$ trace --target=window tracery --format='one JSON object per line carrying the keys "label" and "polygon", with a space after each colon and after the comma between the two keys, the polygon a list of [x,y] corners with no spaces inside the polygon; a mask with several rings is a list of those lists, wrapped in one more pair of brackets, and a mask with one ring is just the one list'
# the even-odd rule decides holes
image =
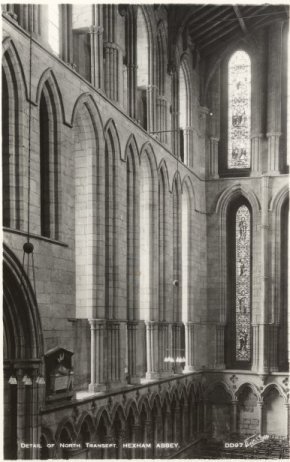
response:
{"label": "window tracery", "polygon": [[251,265],[250,261],[251,255],[251,224],[250,211],[246,205],[241,205],[236,212],[236,226],[235,230],[236,236],[236,245],[235,249],[236,255],[236,303],[235,307],[236,315],[236,361],[249,361],[251,348],[250,342],[251,326],[251,298],[250,294],[251,290]]}
{"label": "window tracery", "polygon": [[229,72],[228,87],[228,168],[250,168],[250,138],[251,116],[251,65],[249,56],[244,50],[239,50],[230,58],[228,72]]}

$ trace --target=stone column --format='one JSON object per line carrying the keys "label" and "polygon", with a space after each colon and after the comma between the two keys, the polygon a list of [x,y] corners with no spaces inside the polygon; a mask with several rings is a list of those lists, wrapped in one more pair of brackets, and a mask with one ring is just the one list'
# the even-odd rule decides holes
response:
{"label": "stone column", "polygon": [[93,7],[94,25],[90,29],[91,53],[91,81],[92,85],[98,89],[104,90],[104,68],[103,45],[103,36],[104,32],[103,21],[103,11],[104,5],[95,4]]}
{"label": "stone column", "polygon": [[231,432],[234,437],[236,433],[237,435],[237,412],[238,402],[237,400],[233,400],[231,403]]}
{"label": "stone column", "polygon": [[263,415],[263,402],[262,400],[258,400],[257,404],[258,414],[259,425],[258,430],[259,428],[259,434],[262,434],[263,428],[263,421],[262,423]]}
{"label": "stone column", "polygon": [[282,85],[281,81],[282,61],[282,32],[283,22],[279,21],[272,24],[269,28],[268,68],[268,113],[267,122],[268,154],[268,174],[275,174],[279,173],[279,143],[281,132],[281,93]]}
{"label": "stone column", "polygon": [[252,163],[251,170],[251,174],[252,176],[256,176],[261,174],[261,150],[262,138],[262,134],[258,133],[259,134],[252,134],[251,139],[251,165]]}
{"label": "stone column", "polygon": [[210,178],[219,178],[218,169],[218,148],[219,138],[213,137],[214,136],[210,137],[210,143],[209,164],[209,171],[208,173]]}
{"label": "stone column", "polygon": [[137,380],[138,382],[137,371],[136,367],[137,365],[137,338],[138,322],[136,321],[130,321],[127,323],[128,335],[128,373],[130,381],[130,383],[136,383]]}
{"label": "stone column", "polygon": [[289,401],[284,405],[286,405],[287,413],[287,438],[289,442],[290,439],[290,403]]}
{"label": "stone column", "polygon": [[255,324],[253,324],[252,327],[252,334],[253,332],[252,339],[252,343],[253,341],[252,348],[252,371],[256,372],[258,370],[259,364],[259,325]]}
{"label": "stone column", "polygon": [[172,152],[176,157],[180,158],[179,139],[179,97],[178,99],[179,92],[178,73],[175,65],[172,63],[171,70],[171,78],[172,82],[171,86],[172,102],[171,121],[172,139]]}
{"label": "stone column", "polygon": [[165,322],[159,322],[158,325],[158,369],[160,373],[161,376],[166,376],[170,375],[170,370],[167,362],[164,362],[165,357],[167,357],[169,353],[169,345],[168,338],[169,334],[168,330],[169,328],[169,324]]}
{"label": "stone column", "polygon": [[167,143],[167,137],[168,133],[166,133],[167,127],[167,99],[163,96],[159,95],[156,102],[157,112],[157,129],[158,133],[158,137],[161,143]]}
{"label": "stone column", "polygon": [[[21,368],[16,369],[17,389],[17,442],[26,441],[26,436],[25,432],[26,428],[25,415],[26,408],[25,393],[25,386],[23,382],[24,372]],[[19,443],[17,450],[17,459],[25,459],[27,455],[26,452],[27,450],[21,448]]]}
{"label": "stone column", "polygon": [[[144,443],[152,443],[152,424],[151,420],[145,420],[144,439]],[[143,453],[143,458],[145,459],[149,459],[151,458],[151,454],[152,448],[144,448]]]}
{"label": "stone column", "polygon": [[277,349],[278,341],[278,325],[274,324],[268,326],[268,352],[269,368],[270,372],[277,372],[278,370],[278,347]]}
{"label": "stone column", "polygon": [[254,176],[260,175],[262,171],[262,162],[261,155],[263,132],[263,128],[262,117],[266,110],[266,103],[263,92],[263,80],[266,73],[265,63],[266,59],[266,50],[264,44],[264,35],[257,30],[257,51],[252,60],[252,81],[251,85],[252,87],[251,110],[251,175]]}
{"label": "stone column", "polygon": [[218,68],[215,73],[211,81],[209,89],[209,106],[208,129],[209,143],[210,143],[208,155],[207,163],[208,167],[207,174],[209,178],[219,178],[218,167],[218,153],[220,134],[220,68]]}
{"label": "stone column", "polygon": [[186,373],[195,371],[194,358],[194,323],[192,322],[186,322],[185,325],[185,359],[186,359],[184,371]]}
{"label": "stone column", "polygon": [[181,441],[181,411],[179,403],[176,403],[176,405],[174,411],[173,433],[173,442],[178,442],[180,445]]}
{"label": "stone column", "polygon": [[159,377],[158,364],[158,353],[157,355],[158,347],[158,321],[145,321],[146,329],[146,340],[147,362],[147,366],[146,379],[150,379],[155,380]]}
{"label": "stone column", "polygon": [[104,340],[105,320],[91,319],[89,321],[91,329],[91,381],[89,387],[89,391],[100,391],[105,390],[105,386],[104,381],[105,381],[104,370],[105,365],[104,358]]}
{"label": "stone column", "polygon": [[107,332],[107,355],[108,359],[107,372],[107,385],[109,388],[112,384],[121,382],[120,357],[121,353],[120,348],[120,323],[112,320],[106,322]]}
{"label": "stone column", "polygon": [[119,95],[118,80],[119,74],[118,70],[119,52],[117,45],[113,43],[107,42],[104,45],[105,70],[105,92],[108,97],[115,102],[119,101]]}
{"label": "stone column", "polygon": [[190,438],[189,439],[190,431],[190,422],[191,418],[189,418],[189,408],[187,404],[184,404],[182,410],[182,420],[181,424],[182,428],[182,437],[181,444],[184,445],[188,443]]}
{"label": "stone column", "polygon": [[[140,442],[140,437],[141,429],[140,425],[133,425],[132,428],[132,435],[133,443]],[[129,450],[132,451],[131,456],[132,460],[133,459],[137,458],[139,451],[139,450],[134,448]]]}
{"label": "stone column", "polygon": [[224,350],[224,344],[225,326],[223,325],[217,325],[216,328],[216,362],[215,367],[219,369],[225,369]]}
{"label": "stone column", "polygon": [[116,11],[117,5],[111,5],[107,4],[109,5],[104,5],[104,32],[105,36],[104,41],[104,75],[105,73],[104,89],[107,96],[112,100],[116,102],[119,101],[119,78],[121,74],[119,71],[119,48],[116,41],[117,23],[117,15]]}
{"label": "stone column", "polygon": [[66,4],[61,4],[60,7],[61,32],[60,37],[60,56],[65,62],[69,64],[73,64],[73,49],[72,26],[72,5]]}
{"label": "stone column", "polygon": [[147,88],[147,130],[148,132],[152,132],[156,131],[157,127],[156,126],[156,107],[157,89],[156,85],[150,84]]}
{"label": "stone column", "polygon": [[[178,356],[184,355],[183,354],[181,350],[181,331],[182,323],[177,322],[172,324],[172,338],[173,356],[176,360],[177,355]],[[183,371],[182,367],[180,363],[175,363],[175,369],[174,373],[181,374]]]}

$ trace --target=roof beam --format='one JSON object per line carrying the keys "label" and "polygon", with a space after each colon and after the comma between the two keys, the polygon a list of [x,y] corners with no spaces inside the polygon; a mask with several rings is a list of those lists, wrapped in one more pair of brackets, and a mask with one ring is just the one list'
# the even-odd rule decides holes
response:
{"label": "roof beam", "polygon": [[233,8],[236,15],[241,28],[243,33],[246,35],[248,34],[248,31],[244,21],[241,14],[239,7],[237,5],[233,5]]}
{"label": "roof beam", "polygon": [[232,33],[236,28],[239,32],[237,35],[240,39],[241,34],[240,32],[236,25],[232,25],[232,26],[227,28],[226,30],[218,31],[214,34],[211,35],[208,40],[204,40],[202,44],[200,46],[201,49],[205,49],[206,48],[211,44],[218,41],[225,36]]}
{"label": "roof beam", "polygon": [[[194,29],[193,36],[198,36],[199,38],[207,34],[208,34],[209,31],[213,29],[217,29],[219,26],[224,27],[225,25],[226,24],[222,22],[226,20],[226,19],[230,19],[233,13],[225,15],[222,12],[222,18],[220,19],[219,20],[217,16],[214,21],[210,21],[206,22],[206,24],[203,23],[200,27]],[[201,33],[198,32],[202,31],[201,32]]]}

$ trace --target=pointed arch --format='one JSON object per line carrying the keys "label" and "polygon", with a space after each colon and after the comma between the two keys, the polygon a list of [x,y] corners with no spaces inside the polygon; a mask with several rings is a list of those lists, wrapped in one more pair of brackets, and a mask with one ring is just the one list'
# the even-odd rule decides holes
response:
{"label": "pointed arch", "polygon": [[[166,321],[168,322],[172,320],[172,309],[170,301],[172,298],[172,286],[169,282],[171,278],[170,263],[168,256],[170,245],[170,238],[167,231],[170,226],[170,215],[171,211],[169,189],[169,179],[166,161],[164,159],[159,163],[158,174],[159,179],[158,182],[158,247],[159,251],[158,256],[159,260],[158,283],[158,300],[158,317],[159,321]],[[168,327],[165,323],[161,328],[160,335],[164,338],[160,342],[163,348],[159,348],[159,361],[168,372],[170,367],[168,363],[163,363],[164,358],[168,355],[169,348]]]}
{"label": "pointed arch", "polygon": [[269,383],[265,388],[262,393],[263,402],[262,413],[262,425],[261,425],[263,434],[274,435],[278,435],[284,438],[288,436],[288,423],[287,403],[289,403],[289,399],[283,391],[279,384],[275,383]]}
{"label": "pointed arch", "polygon": [[156,49],[156,79],[158,91],[157,108],[157,125],[158,137],[161,143],[167,143],[168,139],[168,134],[167,132],[169,124],[169,119],[168,102],[165,96],[166,92],[165,90],[166,86],[167,73],[168,61],[168,56],[167,33],[165,24],[163,20],[160,20],[157,26]]}
{"label": "pointed arch", "polygon": [[78,113],[83,104],[90,108],[90,111],[93,117],[92,118],[96,131],[96,136],[99,140],[100,144],[102,142],[100,149],[104,149],[103,148],[104,141],[102,136],[104,132],[104,127],[100,112],[95,101],[93,97],[90,93],[86,92],[81,94],[77,99],[74,105],[73,109],[70,123],[72,127],[75,125],[75,120]]}
{"label": "pointed arch", "polygon": [[127,158],[128,154],[130,151],[131,150],[133,155],[134,155],[135,162],[139,161],[139,151],[137,142],[135,137],[134,134],[131,134],[128,139],[125,149],[125,156],[124,160],[127,161]]}
{"label": "pointed arch", "polygon": [[[247,203],[251,212],[252,234],[251,233],[252,259],[252,273],[258,271],[259,264],[255,250],[259,244],[259,230],[261,223],[261,206],[255,194],[251,189],[247,188],[240,184],[236,184],[223,190],[218,197],[214,209],[220,224],[219,257],[220,265],[219,270],[221,277],[221,283],[220,298],[218,302],[220,311],[220,322],[226,325],[227,316],[229,312],[230,308],[228,293],[229,286],[228,275],[228,265],[229,246],[228,241],[229,237],[228,230],[228,218],[232,204],[236,203],[240,200]],[[259,290],[256,286],[252,286],[251,307],[253,315],[259,312]]]}
{"label": "pointed arch", "polygon": [[123,224],[119,220],[119,203],[120,199],[119,194],[121,172],[118,164],[121,152],[120,147],[119,136],[114,121],[110,118],[105,126],[104,132],[105,140],[105,244],[105,272],[106,276],[105,281],[105,304],[107,313],[106,318],[111,319],[116,318],[118,306],[118,294],[119,286],[117,282],[120,276],[119,274],[120,270],[119,262],[120,254],[119,250],[120,240],[120,235],[118,227]]}
{"label": "pointed arch", "polygon": [[44,88],[46,85],[49,91],[50,97],[54,102],[55,110],[55,114],[59,123],[65,124],[66,120],[64,106],[62,96],[57,79],[54,72],[51,68],[47,68],[42,74],[39,80],[38,85],[36,91],[36,97],[35,101],[38,106],[40,103],[40,99]]}
{"label": "pointed arch", "polygon": [[4,243],[3,245],[3,300],[4,334],[7,339],[7,357],[4,356],[4,360],[14,360],[19,359],[23,360],[30,359],[37,359],[40,361],[43,355],[43,334],[40,316],[34,291],[24,269],[15,255]]}
{"label": "pointed arch", "polygon": [[247,388],[251,390],[257,397],[258,400],[262,399],[261,398],[261,394],[259,388],[253,383],[249,382],[245,382],[240,385],[235,393],[235,396],[239,399],[241,395]]}
{"label": "pointed arch", "polygon": [[143,395],[140,399],[138,403],[138,407],[140,418],[143,411],[144,412],[146,416],[146,420],[150,420],[151,412],[151,411],[149,403],[147,396]]}
{"label": "pointed arch", "polygon": [[145,143],[141,149],[140,162],[140,283],[140,313],[141,319],[148,320],[153,320],[157,318],[158,314],[157,308],[158,306],[157,298],[158,270],[158,261],[156,257],[158,254],[158,210],[157,206],[158,202],[158,184],[157,167],[154,152],[150,143]]}
{"label": "pointed arch", "polygon": [[75,442],[77,437],[77,433],[75,427],[75,426],[71,418],[67,417],[64,417],[58,425],[55,435],[55,440],[57,443],[60,442],[65,442],[61,440],[61,435],[63,431],[67,432],[67,434],[70,440],[69,442]]}
{"label": "pointed arch", "polygon": [[91,436],[93,435],[96,429],[95,424],[95,423],[92,417],[87,411],[83,411],[77,422],[76,427],[76,432],[79,438],[80,433],[84,424],[87,424],[88,429]]}
{"label": "pointed arch", "polygon": [[[137,144],[134,135],[131,135],[127,143],[125,152],[126,166],[126,182],[127,186],[126,190],[127,214],[127,298],[127,320],[133,320],[140,319],[139,304],[139,279],[137,276],[139,270],[140,224],[140,191],[139,187],[140,181],[140,162]],[[129,375],[131,376],[136,374],[134,365],[136,362],[130,357],[129,364]],[[134,344],[133,337],[133,332],[130,328],[128,331],[128,340]],[[128,352],[130,356],[135,354],[133,346]]]}
{"label": "pointed arch", "polygon": [[40,78],[37,90],[37,102],[39,109],[39,146],[40,178],[40,231],[42,235],[51,238],[60,239],[62,230],[61,222],[62,218],[62,189],[61,184],[62,172],[61,157],[62,135],[61,124],[65,122],[64,109],[60,92],[54,73],[48,68]]}
{"label": "pointed arch", "polygon": [[219,388],[221,388],[225,394],[223,398],[225,398],[229,404],[230,402],[235,400],[235,396],[232,389],[230,388],[226,382],[221,381],[217,381],[212,383],[206,388],[205,395],[206,399],[210,400],[211,394],[214,400],[215,398],[219,399],[219,394],[215,391]]}
{"label": "pointed arch", "polygon": [[289,186],[285,184],[271,200],[269,204],[269,209],[271,212],[271,219],[273,238],[271,241],[271,273],[273,284],[271,284],[269,296],[270,300],[271,320],[274,324],[271,334],[271,340],[274,344],[278,344],[276,356],[273,361],[272,368],[282,371],[288,371],[289,367],[289,363],[287,343],[288,333],[288,269],[289,265],[288,258],[289,232]]}
{"label": "pointed arch", "polygon": [[134,422],[136,425],[139,421],[139,412],[136,401],[135,400],[131,400],[127,402],[125,409],[125,413],[127,417],[127,419],[130,414],[131,411],[134,417]]}
{"label": "pointed arch", "polygon": [[227,296],[227,304],[225,342],[226,361],[227,367],[233,367],[247,369],[251,366],[252,358],[252,346],[251,325],[253,317],[252,288],[252,280],[253,264],[252,266],[254,224],[253,226],[253,214],[251,205],[247,199],[242,195],[234,194],[227,208],[226,225],[226,249],[227,285],[228,289]]}
{"label": "pointed arch", "polygon": [[97,291],[96,280],[103,281],[104,277],[102,266],[104,257],[102,240],[94,238],[98,235],[102,236],[104,232],[103,214],[104,210],[104,193],[101,179],[104,174],[104,153],[105,145],[102,121],[97,107],[92,97],[88,94],[82,94],[75,103],[72,115],[73,134],[71,147],[74,154],[72,159],[75,172],[75,225],[76,241],[75,245],[76,263],[76,276],[79,283],[76,287],[76,310],[78,318],[94,318],[96,309],[99,318],[104,317],[104,303],[102,297]]}
{"label": "pointed arch", "polygon": [[192,148],[191,131],[187,129],[192,126],[192,103],[193,105],[192,97],[193,99],[192,83],[191,85],[192,79],[190,73],[188,62],[189,56],[187,53],[184,53],[180,59],[179,72],[179,119],[180,141],[180,156],[185,165],[192,167],[193,163],[192,154]]}
{"label": "pointed arch", "polygon": [[97,430],[102,422],[108,432],[112,424],[112,422],[110,416],[106,407],[102,406],[98,411],[96,415],[95,422]]}
{"label": "pointed arch", "polygon": [[27,118],[25,105],[27,97],[27,88],[22,65],[16,48],[11,38],[6,38],[3,45],[4,51],[2,59],[2,169],[3,225],[9,227],[16,229],[23,229],[26,221],[26,208],[27,188],[24,184],[25,174],[27,163],[27,153],[24,148],[25,144],[23,140],[24,135],[23,128],[26,124],[26,118]]}
{"label": "pointed arch", "polygon": [[23,87],[23,95],[26,97],[27,101],[29,97],[28,93],[28,89],[22,62],[20,58],[18,50],[12,38],[7,36],[2,42],[2,46],[3,58],[6,53],[9,54],[10,59],[14,69],[16,78],[19,88]]}
{"label": "pointed arch", "polygon": [[111,149],[114,149],[116,159],[121,159],[121,155],[120,140],[116,125],[113,119],[109,119],[105,125],[104,132],[105,140],[109,143],[110,141]]}
{"label": "pointed arch", "polygon": [[[181,186],[180,172],[176,171],[172,183],[172,201],[173,223],[173,247],[172,251],[173,259],[173,281],[177,281],[173,289],[173,320],[179,323],[182,319],[182,243],[182,234],[181,219],[182,217]],[[181,344],[182,338],[181,340],[179,325],[172,332],[177,334],[176,338],[173,341],[177,349],[182,349],[184,345]]]}

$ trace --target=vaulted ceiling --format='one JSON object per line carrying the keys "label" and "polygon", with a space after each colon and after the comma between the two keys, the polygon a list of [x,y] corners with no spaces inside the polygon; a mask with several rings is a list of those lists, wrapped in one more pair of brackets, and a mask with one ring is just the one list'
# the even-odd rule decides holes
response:
{"label": "vaulted ceiling", "polygon": [[170,5],[168,8],[170,33],[176,38],[179,34],[188,34],[192,42],[199,50],[202,55],[205,56],[216,53],[220,48],[239,41],[249,35],[254,36],[255,32],[260,28],[268,25],[277,20],[287,20],[289,16],[289,7],[285,5],[272,5],[268,4],[258,5],[241,5],[186,4],[182,5]]}

